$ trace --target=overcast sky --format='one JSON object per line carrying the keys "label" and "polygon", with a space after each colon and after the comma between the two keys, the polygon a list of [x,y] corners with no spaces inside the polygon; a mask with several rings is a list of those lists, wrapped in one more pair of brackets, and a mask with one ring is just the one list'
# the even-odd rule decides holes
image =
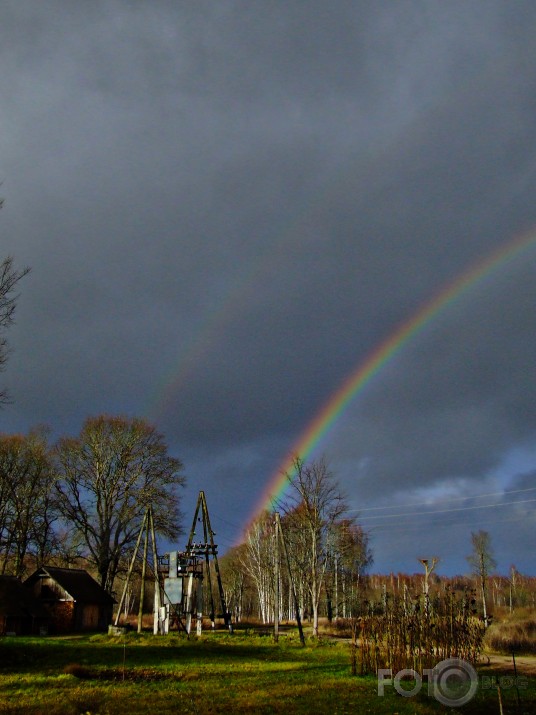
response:
{"label": "overcast sky", "polygon": [[535,242],[443,309],[399,351],[356,396],[309,457],[324,456],[370,535],[377,571],[419,571],[418,556],[440,556],[439,573],[466,573],[471,530],[488,529],[502,573],[514,562],[522,572],[535,574],[536,468],[536,4],[526,1],[259,1],[5,0],[0,5],[0,177],[5,204],[0,214],[0,252],[33,269],[22,283],[16,323],[8,335],[13,352],[1,380],[15,401],[0,413],[0,430],[10,433],[48,423],[54,436],[78,433],[86,416],[105,413],[147,417],[165,436],[171,452],[183,460],[188,483],[184,495],[185,526],[189,528],[199,490],[204,488],[221,553],[238,539],[273,473],[327,400],[372,351],[461,274],[519,236],[534,233]]}

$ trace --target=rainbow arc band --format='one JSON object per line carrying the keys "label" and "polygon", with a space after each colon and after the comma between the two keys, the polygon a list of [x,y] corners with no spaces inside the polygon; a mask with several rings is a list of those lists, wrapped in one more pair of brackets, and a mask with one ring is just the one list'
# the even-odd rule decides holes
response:
{"label": "rainbow arc band", "polygon": [[307,425],[270,478],[249,520],[248,525],[264,510],[270,510],[273,503],[282,497],[288,484],[287,475],[292,473],[294,460],[298,456],[305,461],[345,410],[351,401],[355,399],[372,379],[389,362],[394,358],[409,341],[422,332],[433,319],[488,277],[515,260],[522,254],[536,246],[536,231],[533,230],[500,247],[463,272],[436,294],[412,316],[398,327],[365,358],[336,389]]}

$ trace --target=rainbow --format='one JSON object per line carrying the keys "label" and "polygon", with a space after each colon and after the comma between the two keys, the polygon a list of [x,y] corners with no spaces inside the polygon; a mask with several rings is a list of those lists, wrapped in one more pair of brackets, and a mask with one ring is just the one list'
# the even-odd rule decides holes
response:
{"label": "rainbow", "polygon": [[536,234],[532,231],[502,246],[466,270],[453,281],[436,294],[410,318],[400,325],[363,360],[353,372],[344,380],[307,425],[269,480],[249,520],[248,525],[263,511],[272,509],[274,502],[282,497],[289,483],[287,475],[293,473],[293,462],[297,456],[305,460],[319,444],[349,404],[367,385],[378,372],[413,338],[418,334],[440,313],[451,305],[488,276],[509,263],[536,244]]}

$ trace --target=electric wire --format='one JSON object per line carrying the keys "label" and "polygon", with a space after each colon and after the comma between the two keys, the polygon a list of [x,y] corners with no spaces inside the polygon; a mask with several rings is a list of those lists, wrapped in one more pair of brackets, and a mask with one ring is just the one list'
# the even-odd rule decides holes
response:
{"label": "electric wire", "polygon": [[432,510],[417,512],[408,512],[385,515],[378,515],[366,517],[362,520],[358,520],[361,522],[373,519],[393,519],[393,518],[422,516],[433,515],[456,512],[468,511],[482,509],[495,508],[513,505],[531,503],[536,502],[536,497],[535,499],[531,499],[506,502],[501,502],[493,504],[477,505],[463,507],[459,507],[448,509]]}
{"label": "electric wire", "polygon": [[[460,497],[441,497],[440,501],[462,501],[487,497],[501,496],[532,491],[536,490],[536,486],[529,488],[503,491],[491,493],[477,494]],[[367,511],[385,510],[397,508],[401,505],[397,504],[396,505],[386,506],[367,507],[359,509],[349,509],[348,512],[357,512],[361,513]],[[429,500],[425,502],[421,502],[409,504],[403,505],[406,507],[432,506]]]}
{"label": "electric wire", "polygon": [[[403,523],[398,525],[386,524],[380,524],[370,525],[367,529],[368,535],[384,533],[400,533],[421,532],[425,529],[430,529],[429,525],[425,523],[418,524],[408,523]],[[519,516],[511,516],[513,517],[502,519],[476,519],[472,521],[470,525],[464,521],[450,521],[442,523],[438,523],[434,522],[433,527],[434,531],[441,529],[451,529],[457,527],[469,527],[473,529],[478,526],[485,525],[507,523],[519,523]],[[524,514],[525,518],[532,517],[536,517],[536,510],[528,514]]]}

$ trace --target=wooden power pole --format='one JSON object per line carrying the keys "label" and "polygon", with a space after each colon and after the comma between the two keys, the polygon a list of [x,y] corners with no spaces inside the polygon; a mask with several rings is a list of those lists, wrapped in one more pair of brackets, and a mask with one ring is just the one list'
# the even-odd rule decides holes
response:
{"label": "wooden power pole", "polygon": [[[127,574],[115,621],[115,626],[118,626],[121,611],[124,604],[128,588],[138,554],[142,538],[145,536],[143,549],[141,579],[140,594],[140,600],[138,612],[138,618],[137,627],[139,633],[142,629],[143,608],[145,593],[145,584],[147,567],[152,568],[155,581],[155,617],[154,632],[158,633],[158,616],[161,601],[160,594],[160,585],[158,577],[158,562],[153,514],[151,507],[148,507],[144,516]],[[148,551],[150,538],[152,542],[152,553],[153,565],[151,566],[148,561]]]}
{"label": "wooden power pole", "polygon": [[279,515],[277,514],[274,523],[274,601],[274,638],[275,642],[278,642],[279,632],[279,620],[280,614],[279,610],[280,588],[279,539],[279,534],[278,527],[279,523],[277,518]]}

